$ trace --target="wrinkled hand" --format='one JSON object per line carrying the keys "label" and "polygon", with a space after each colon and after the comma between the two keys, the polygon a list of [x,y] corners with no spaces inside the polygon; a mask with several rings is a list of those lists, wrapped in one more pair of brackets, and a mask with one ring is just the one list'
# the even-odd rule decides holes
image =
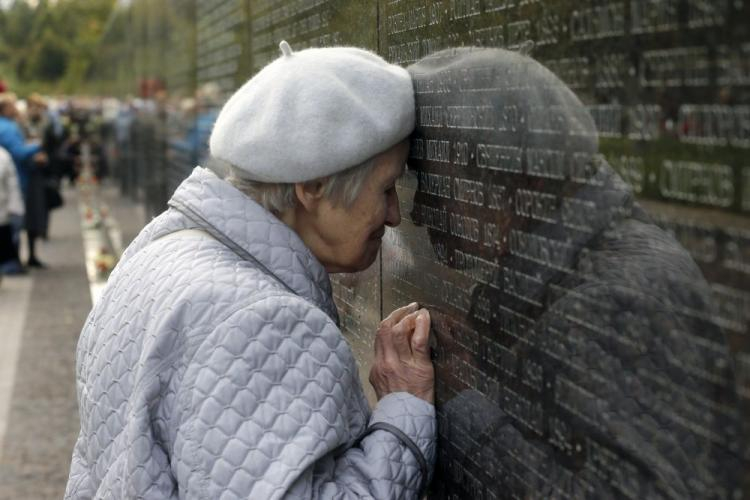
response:
{"label": "wrinkled hand", "polygon": [[375,360],[369,376],[369,380],[379,399],[392,392],[408,392],[432,404],[434,400],[434,369],[429,352],[430,315],[426,309],[419,309],[417,302],[394,311],[380,323],[375,340]]}

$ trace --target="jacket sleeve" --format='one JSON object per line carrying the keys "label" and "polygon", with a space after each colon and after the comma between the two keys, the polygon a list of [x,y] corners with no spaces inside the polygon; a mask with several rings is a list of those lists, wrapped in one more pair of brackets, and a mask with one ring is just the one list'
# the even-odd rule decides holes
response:
{"label": "jacket sleeve", "polygon": [[26,161],[41,150],[41,145],[36,143],[25,143],[23,135],[20,129],[15,123],[0,130],[0,144],[9,152],[18,168],[25,168]]}
{"label": "jacket sleeve", "polygon": [[7,207],[10,214],[19,216],[23,216],[25,212],[25,206],[23,197],[18,180],[17,174],[11,158],[4,150],[0,154],[0,161],[5,162],[7,175],[6,183],[6,187],[8,191],[8,203]]}
{"label": "jacket sleeve", "polygon": [[[429,476],[434,462],[436,428],[434,406],[406,393],[389,394],[379,402],[368,424],[397,429],[396,434],[382,429],[366,433],[368,408],[362,393],[353,356],[340,331],[324,313],[303,300],[286,294],[267,297],[234,313],[207,337],[186,369],[178,399],[178,430],[173,444],[172,465],[182,498],[340,499],[361,498],[388,499],[417,499],[425,463]],[[357,444],[354,438],[365,435]]]}

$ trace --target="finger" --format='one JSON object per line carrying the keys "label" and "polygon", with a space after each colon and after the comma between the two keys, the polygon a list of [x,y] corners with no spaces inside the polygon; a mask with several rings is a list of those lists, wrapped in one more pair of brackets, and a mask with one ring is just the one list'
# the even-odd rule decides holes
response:
{"label": "finger", "polygon": [[389,338],[391,334],[389,329],[381,326],[376,333],[375,338],[374,346],[375,356],[375,360],[384,361],[386,356],[386,352],[391,349],[390,345],[392,342]]}
{"label": "finger", "polygon": [[376,335],[375,346],[376,362],[384,366],[390,363],[394,363],[398,361],[398,354],[395,347],[393,337],[394,335],[391,327],[381,325]]}
{"label": "finger", "polygon": [[419,311],[415,321],[415,325],[414,332],[411,339],[411,348],[414,355],[418,360],[430,360],[429,348],[430,318],[429,311],[423,309]]}
{"label": "finger", "polygon": [[416,323],[416,320],[421,310],[422,311],[427,310],[423,308],[422,309],[418,309],[410,313],[403,317],[396,327],[404,330],[407,336],[407,340],[410,344]]}
{"label": "finger", "polygon": [[391,339],[396,352],[400,359],[408,359],[412,356],[411,339],[416,322],[417,312],[406,315],[391,331]]}
{"label": "finger", "polygon": [[383,351],[383,347],[382,342],[381,335],[380,331],[378,331],[375,336],[374,345],[374,350],[375,358],[377,359],[381,357],[382,357]]}
{"label": "finger", "polygon": [[417,311],[419,306],[417,302],[413,302],[413,303],[395,310],[387,317],[381,323],[390,327],[394,326],[401,321],[404,317],[413,312]]}

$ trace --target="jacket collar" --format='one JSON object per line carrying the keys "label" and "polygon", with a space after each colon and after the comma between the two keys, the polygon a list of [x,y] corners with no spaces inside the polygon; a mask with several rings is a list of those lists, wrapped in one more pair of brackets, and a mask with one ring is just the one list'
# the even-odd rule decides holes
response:
{"label": "jacket collar", "polygon": [[177,189],[169,202],[170,206],[183,214],[193,223],[213,236],[244,259],[251,261],[290,291],[310,301],[327,313],[338,325],[338,314],[332,299],[331,285],[327,272],[294,231],[250,198],[205,168],[196,167],[191,174]]}

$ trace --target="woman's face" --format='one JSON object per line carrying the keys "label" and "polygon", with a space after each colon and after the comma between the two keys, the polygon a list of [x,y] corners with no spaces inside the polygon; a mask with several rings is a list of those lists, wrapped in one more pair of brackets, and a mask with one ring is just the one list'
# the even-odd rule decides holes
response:
{"label": "woman's face", "polygon": [[312,222],[315,226],[317,243],[309,245],[313,252],[329,273],[362,271],[367,268],[374,262],[381,245],[386,226],[395,227],[401,222],[398,198],[395,187],[396,180],[403,174],[408,153],[408,142],[404,141],[375,157],[375,165],[366,180],[359,195],[350,207],[340,205],[336,206],[327,199],[323,199]]}

